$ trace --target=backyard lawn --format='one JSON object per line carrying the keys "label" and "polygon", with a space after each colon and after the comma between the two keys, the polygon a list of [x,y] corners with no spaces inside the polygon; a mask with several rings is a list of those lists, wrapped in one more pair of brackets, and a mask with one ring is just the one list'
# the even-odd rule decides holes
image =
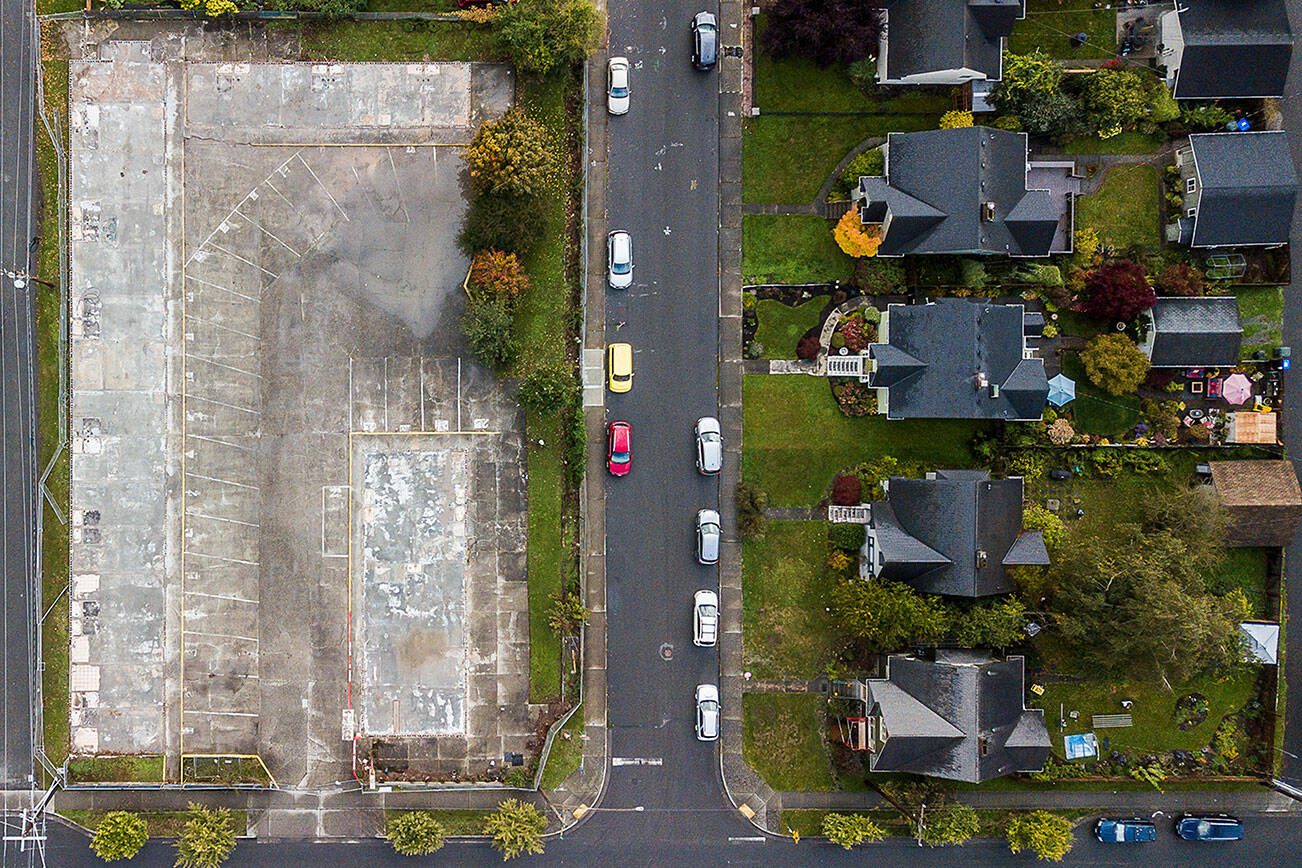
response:
{"label": "backyard lawn", "polygon": [[840,250],[833,239],[831,223],[821,217],[809,215],[744,215],[743,220],[743,281],[747,284],[779,284],[822,283],[849,279],[853,270],[853,260]]}
{"label": "backyard lawn", "polygon": [[906,462],[920,462],[928,469],[964,468],[974,466],[969,442],[985,423],[962,420],[887,420],[884,416],[846,417],[832,398],[828,382],[823,377],[758,375],[746,375],[743,385],[744,430],[743,479],[767,492],[771,506],[813,506],[824,497],[834,475],[844,467],[890,454]]}
{"label": "backyard lawn", "polygon": [[1137,244],[1156,251],[1161,242],[1158,205],[1158,188],[1156,170],[1149,165],[1116,166],[1108,170],[1100,189],[1094,194],[1081,196],[1076,199],[1076,229],[1087,227],[1096,229],[1102,242],[1122,251]]}
{"label": "backyard lawn", "polygon": [[1257,350],[1264,351],[1270,358],[1275,347],[1279,346],[1282,340],[1282,323],[1284,303],[1283,287],[1273,286],[1239,286],[1232,290],[1239,300],[1240,321],[1244,330],[1240,354],[1240,358],[1250,358]]}
{"label": "backyard lawn", "polygon": [[826,610],[830,582],[823,567],[828,551],[827,523],[820,521],[771,521],[763,538],[743,542],[743,617],[744,665],[759,679],[794,677],[811,680],[824,672],[836,643],[831,620]]}
{"label": "backyard lawn", "polygon": [[1208,592],[1223,594],[1235,588],[1241,589],[1252,605],[1254,618],[1275,620],[1278,613],[1270,611],[1267,602],[1267,578],[1268,550],[1264,548],[1226,548],[1224,562],[1215,574],[1207,576],[1206,585]]}
{"label": "backyard lawn", "polygon": [[[1115,4],[1107,4],[1109,8],[1098,8],[1094,0],[1027,0],[1025,19],[1015,22],[1007,47],[1010,52],[1024,54],[1040,48],[1052,57],[1059,59],[1102,59],[1112,57],[1117,49]],[[1078,48],[1070,47],[1070,37],[1080,32],[1088,33],[1088,40]]]}
{"label": "backyard lawn", "polygon": [[1067,141],[1063,149],[1066,154],[1151,154],[1160,151],[1165,140],[1161,135],[1148,135],[1137,132],[1125,132],[1104,139],[1094,135],[1077,137]]}
{"label": "backyard lawn", "polygon": [[816,296],[810,300],[794,307],[774,299],[759,300],[756,309],[758,323],[754,338],[755,342],[763,344],[764,350],[759,357],[771,359],[795,359],[796,344],[805,333],[820,324],[822,308],[827,304],[826,296]]}
{"label": "backyard lawn", "polygon": [[[1197,677],[1169,692],[1161,683],[1152,681],[1123,683],[1094,681],[1046,683],[1042,698],[1029,694],[1030,703],[1045,710],[1045,721],[1050,731],[1055,753],[1063,756],[1063,735],[1095,731],[1100,743],[1100,754],[1106,756],[1108,751],[1155,753],[1183,750],[1197,751],[1209,743],[1222,718],[1240,709],[1255,696],[1255,671],[1239,669],[1221,682],[1213,675]],[[1176,701],[1190,692],[1206,696],[1208,712],[1205,721],[1184,731],[1179,728],[1176,713]],[[1092,730],[1091,715],[1124,713],[1133,715],[1133,727]],[[1066,730],[1059,730],[1060,709],[1066,715]],[[1121,700],[1130,700],[1132,705],[1129,710],[1122,709]],[[1072,711],[1080,712],[1077,720],[1069,718]],[[1109,749],[1102,746],[1105,735],[1109,741]]]}
{"label": "backyard lawn", "polygon": [[[417,61],[433,59],[463,61],[496,60],[495,37],[490,27],[455,22],[412,21],[342,21],[310,24],[302,27],[302,48],[306,60],[373,61]],[[272,23],[268,26],[300,27],[297,23]]]}
{"label": "backyard lawn", "polygon": [[1135,425],[1139,418],[1140,399],[1136,395],[1114,396],[1096,387],[1088,380],[1077,353],[1065,353],[1062,359],[1063,373],[1076,381],[1076,400],[1066,407],[1072,412],[1074,425],[1078,431],[1105,437],[1113,437],[1123,434]]}
{"label": "backyard lawn", "polygon": [[808,790],[831,790],[835,786],[829,757],[823,741],[822,712],[823,698],[815,694],[745,694],[743,698],[743,754],[746,761],[770,786],[779,791]]}

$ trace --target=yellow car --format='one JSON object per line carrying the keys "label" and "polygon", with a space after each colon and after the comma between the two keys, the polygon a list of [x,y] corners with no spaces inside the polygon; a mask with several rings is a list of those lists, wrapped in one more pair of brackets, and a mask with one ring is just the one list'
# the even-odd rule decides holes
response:
{"label": "yellow car", "polygon": [[608,346],[607,362],[608,382],[608,389],[614,393],[625,393],[631,391],[633,376],[633,351],[631,345],[627,343],[613,343]]}

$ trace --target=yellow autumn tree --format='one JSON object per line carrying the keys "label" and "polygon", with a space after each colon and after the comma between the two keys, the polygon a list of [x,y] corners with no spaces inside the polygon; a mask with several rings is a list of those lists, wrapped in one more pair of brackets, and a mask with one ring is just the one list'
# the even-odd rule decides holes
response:
{"label": "yellow autumn tree", "polygon": [[186,10],[198,10],[208,17],[217,17],[238,12],[238,6],[231,0],[181,0],[181,7]]}
{"label": "yellow autumn tree", "polygon": [[841,250],[849,256],[858,258],[875,256],[882,240],[881,228],[876,225],[864,227],[856,208],[851,207],[838,222],[833,232],[835,240]]}
{"label": "yellow autumn tree", "polygon": [[954,110],[944,113],[941,117],[939,123],[939,129],[944,130],[971,127],[974,123],[973,113],[969,111]]}
{"label": "yellow autumn tree", "polygon": [[463,151],[472,185],[478,193],[497,192],[522,196],[540,195],[552,181],[554,161],[547,129],[543,124],[516,108],[511,108],[500,118],[484,123],[469,146]]}

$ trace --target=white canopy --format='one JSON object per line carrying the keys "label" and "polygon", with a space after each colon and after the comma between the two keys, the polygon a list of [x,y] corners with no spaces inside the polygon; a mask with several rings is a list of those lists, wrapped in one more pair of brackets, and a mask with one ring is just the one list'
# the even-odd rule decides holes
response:
{"label": "white canopy", "polygon": [[1276,664],[1280,626],[1276,623],[1262,622],[1244,622],[1240,624],[1240,629],[1246,638],[1245,659],[1249,661],[1255,661],[1267,664]]}

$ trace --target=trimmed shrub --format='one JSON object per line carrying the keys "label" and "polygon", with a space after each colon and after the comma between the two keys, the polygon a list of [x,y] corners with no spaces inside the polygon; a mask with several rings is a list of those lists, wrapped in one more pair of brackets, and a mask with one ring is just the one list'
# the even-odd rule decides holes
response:
{"label": "trimmed shrub", "polygon": [[861,503],[862,487],[860,479],[854,475],[840,475],[834,480],[831,498],[833,504],[845,506],[857,505]]}
{"label": "trimmed shrub", "polygon": [[[864,525],[856,523],[836,523],[829,525],[828,532],[829,543],[835,548],[843,550],[857,552],[862,548],[866,539],[866,529]],[[855,477],[840,477],[840,479],[855,479]]]}

